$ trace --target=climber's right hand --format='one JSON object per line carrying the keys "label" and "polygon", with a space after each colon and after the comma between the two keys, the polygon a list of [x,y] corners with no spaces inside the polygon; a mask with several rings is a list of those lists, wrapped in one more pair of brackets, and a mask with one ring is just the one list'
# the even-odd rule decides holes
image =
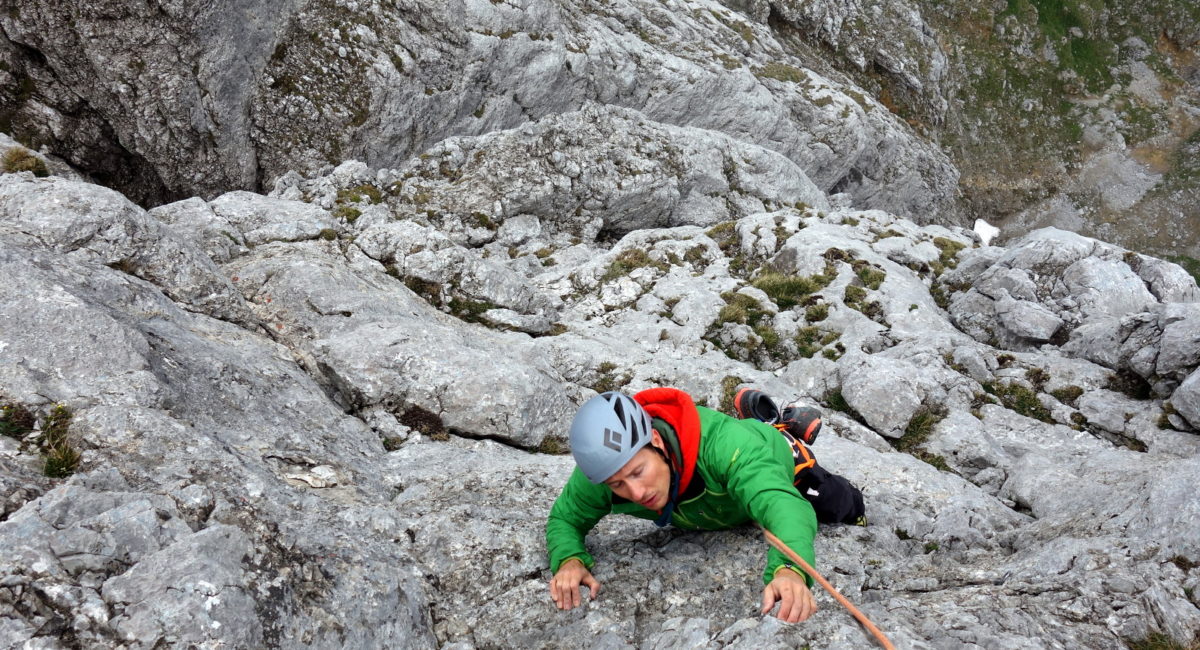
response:
{"label": "climber's right hand", "polygon": [[550,581],[550,588],[551,596],[559,610],[569,610],[581,605],[581,584],[588,587],[590,591],[590,599],[594,600],[599,592],[601,585],[581,561],[575,558],[571,558],[562,563],[558,571]]}

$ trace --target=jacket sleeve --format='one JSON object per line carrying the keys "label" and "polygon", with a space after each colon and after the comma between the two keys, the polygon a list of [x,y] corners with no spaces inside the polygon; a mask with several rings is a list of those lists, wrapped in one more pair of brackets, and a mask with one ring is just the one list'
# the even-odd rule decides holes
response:
{"label": "jacket sleeve", "polygon": [[[718,458],[724,458],[715,469],[733,499],[740,503],[750,517],[775,535],[811,565],[816,566],[813,542],[817,529],[816,515],[811,505],[792,485],[793,469],[790,452],[784,460],[783,451],[772,448],[778,432],[755,430],[756,425],[729,418],[722,426],[735,430],[723,432]],[[768,551],[763,577],[764,584],[769,583],[781,567],[793,564],[786,556],[772,547]],[[804,575],[808,586],[812,585],[812,578],[797,567],[796,572]]]}
{"label": "jacket sleeve", "polygon": [[584,540],[586,535],[600,519],[611,512],[612,493],[606,486],[591,483],[576,467],[550,510],[546,526],[546,544],[551,572],[555,573],[563,562],[571,558],[579,558],[589,570],[594,566],[594,558],[587,552]]}

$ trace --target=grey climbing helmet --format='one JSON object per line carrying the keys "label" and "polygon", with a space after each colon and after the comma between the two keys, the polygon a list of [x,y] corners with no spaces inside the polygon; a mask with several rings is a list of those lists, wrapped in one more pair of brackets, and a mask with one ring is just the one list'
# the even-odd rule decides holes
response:
{"label": "grey climbing helmet", "polygon": [[621,469],[639,450],[650,442],[652,437],[651,417],[636,401],[625,395],[610,391],[591,398],[577,412],[570,429],[570,446],[577,465],[592,483],[601,483]]}

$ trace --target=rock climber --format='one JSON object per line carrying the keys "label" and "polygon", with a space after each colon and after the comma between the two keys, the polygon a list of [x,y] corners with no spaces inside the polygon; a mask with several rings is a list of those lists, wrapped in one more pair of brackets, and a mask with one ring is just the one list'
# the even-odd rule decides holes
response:
{"label": "rock climber", "polygon": [[[583,543],[586,535],[601,518],[611,513],[627,514],[689,530],[730,528],[753,520],[773,532],[810,564],[814,563],[813,539],[819,522],[865,524],[862,493],[848,481],[819,467],[806,444],[812,444],[821,426],[819,410],[793,405],[781,412],[764,392],[744,387],[733,399],[737,418],[697,405],[685,391],[664,387],[645,390],[631,396],[609,391],[588,400],[578,411],[570,428],[570,446],[577,465],[550,511],[545,531],[551,571],[550,594],[558,609],[569,610],[581,603],[581,586],[587,587],[593,600],[602,587],[590,571],[595,562]],[[763,576],[762,614],[766,614],[779,602],[778,619],[791,623],[807,620],[816,610],[810,578],[775,549],[769,549]]]}

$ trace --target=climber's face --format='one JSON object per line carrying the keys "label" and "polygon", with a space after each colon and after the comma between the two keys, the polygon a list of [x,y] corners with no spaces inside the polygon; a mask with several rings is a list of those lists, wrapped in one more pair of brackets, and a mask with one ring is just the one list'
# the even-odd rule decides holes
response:
{"label": "climber's face", "polygon": [[[670,470],[664,458],[648,445],[641,449],[619,470],[604,482],[618,496],[652,510],[659,511],[667,505],[670,493]],[[663,449],[663,442],[658,432],[653,432],[651,445],[659,449]]]}

